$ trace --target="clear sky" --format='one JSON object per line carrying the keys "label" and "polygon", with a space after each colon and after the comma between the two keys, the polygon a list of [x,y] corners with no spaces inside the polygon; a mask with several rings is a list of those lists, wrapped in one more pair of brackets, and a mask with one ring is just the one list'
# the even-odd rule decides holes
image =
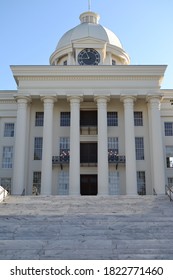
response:
{"label": "clear sky", "polygon": [[[80,23],[79,19],[79,15],[83,12],[88,10],[88,0],[0,0],[0,90],[5,90],[16,89],[16,85],[12,73],[10,69],[10,65],[48,65],[50,56],[54,50],[61,36],[67,31]],[[173,0],[91,0],[91,10],[100,14],[101,18],[100,23],[114,32],[120,40],[125,50],[130,56],[132,65],[143,65],[147,64],[152,65],[168,65],[162,87],[163,88],[173,89]]]}

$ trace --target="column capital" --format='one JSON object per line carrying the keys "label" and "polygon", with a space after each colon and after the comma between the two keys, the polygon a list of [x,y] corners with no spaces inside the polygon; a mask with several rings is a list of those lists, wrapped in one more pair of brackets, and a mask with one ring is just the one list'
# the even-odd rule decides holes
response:
{"label": "column capital", "polygon": [[50,95],[52,96],[46,95],[42,95],[41,97],[41,101],[45,103],[52,103],[52,104],[57,101],[57,99],[56,95]]}
{"label": "column capital", "polygon": [[120,97],[120,101],[124,102],[125,103],[130,103],[128,102],[134,103],[136,101],[137,97],[136,95],[127,95],[123,94],[125,95],[122,94]]}
{"label": "column capital", "polygon": [[160,102],[162,99],[163,95],[161,94],[153,94],[155,95],[151,94],[148,94],[146,97],[146,101],[151,103],[155,102],[153,103],[158,102]]}
{"label": "column capital", "polygon": [[20,103],[25,104],[30,103],[32,99],[31,98],[30,96],[15,95],[14,97],[18,104],[19,103],[22,104]]}
{"label": "column capital", "polygon": [[146,98],[147,101],[149,105],[151,110],[158,109],[156,110],[160,110],[160,104],[161,104],[160,102],[162,98],[162,96],[160,95],[148,95]]}
{"label": "column capital", "polygon": [[110,101],[110,95],[94,95],[94,101],[98,103],[105,103],[105,104]]}
{"label": "column capital", "polygon": [[69,101],[71,103],[79,103],[83,101],[83,96],[81,95],[68,95],[67,97],[67,101]]}

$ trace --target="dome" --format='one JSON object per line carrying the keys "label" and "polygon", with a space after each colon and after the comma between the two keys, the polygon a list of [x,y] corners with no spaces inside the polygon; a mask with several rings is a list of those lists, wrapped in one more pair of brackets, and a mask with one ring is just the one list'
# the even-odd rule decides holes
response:
{"label": "dome", "polygon": [[[102,53],[103,53],[100,64],[104,65],[105,64],[107,65],[112,63],[112,61],[117,64],[129,64],[130,60],[128,54],[124,51],[121,43],[119,39],[112,31],[105,27],[99,24],[100,16],[96,13],[89,11],[80,14],[80,19],[81,23],[75,27],[66,32],[61,38],[58,43],[55,50],[50,58],[50,64],[53,65],[77,65],[76,58],[80,50],[80,48],[84,47],[84,44],[90,48],[95,48],[102,49]],[[112,59],[109,58],[112,57]]]}
{"label": "dome", "polygon": [[71,44],[73,41],[86,38],[88,37],[104,41],[112,45],[122,48],[122,45],[120,41],[116,35],[110,30],[106,28],[99,24],[98,25],[99,15],[92,12],[85,12],[87,13],[83,13],[80,17],[81,23],[64,34],[61,39],[60,39],[56,48],[57,49],[59,49],[67,46]]}

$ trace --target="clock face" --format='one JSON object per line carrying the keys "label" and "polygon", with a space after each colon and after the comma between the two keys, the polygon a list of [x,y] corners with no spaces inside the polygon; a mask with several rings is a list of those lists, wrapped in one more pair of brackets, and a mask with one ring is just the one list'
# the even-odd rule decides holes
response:
{"label": "clock face", "polygon": [[92,49],[88,48],[87,48],[83,50],[79,53],[78,58],[78,63],[81,65],[98,65],[100,61],[100,54],[95,50],[91,48]]}

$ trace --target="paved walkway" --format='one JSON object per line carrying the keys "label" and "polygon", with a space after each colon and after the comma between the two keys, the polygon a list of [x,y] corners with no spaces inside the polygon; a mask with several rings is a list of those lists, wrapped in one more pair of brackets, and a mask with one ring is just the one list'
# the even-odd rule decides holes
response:
{"label": "paved walkway", "polygon": [[168,196],[144,196],[130,197],[126,196],[106,197],[59,197],[55,196],[45,197],[16,197],[10,196],[5,203],[0,203],[0,259],[50,259],[65,260],[92,259],[96,260],[105,259],[169,259],[173,260],[173,203],[169,201]]}

